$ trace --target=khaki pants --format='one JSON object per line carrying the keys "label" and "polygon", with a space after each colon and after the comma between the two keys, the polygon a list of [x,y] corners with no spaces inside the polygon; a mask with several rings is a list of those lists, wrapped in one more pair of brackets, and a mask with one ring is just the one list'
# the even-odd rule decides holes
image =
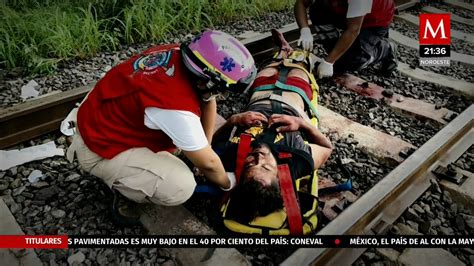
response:
{"label": "khaki pants", "polygon": [[189,199],[194,191],[196,184],[193,173],[184,162],[168,152],[161,152],[155,153],[147,148],[133,148],[125,151],[117,155],[111,160],[105,159],[92,152],[84,143],[78,131],[74,136],[73,141],[67,152],[67,157],[71,162],[75,153],[81,166],[84,170],[101,179],[111,188],[116,190],[126,197],[136,202],[143,203],[152,203],[169,206],[179,205]]}

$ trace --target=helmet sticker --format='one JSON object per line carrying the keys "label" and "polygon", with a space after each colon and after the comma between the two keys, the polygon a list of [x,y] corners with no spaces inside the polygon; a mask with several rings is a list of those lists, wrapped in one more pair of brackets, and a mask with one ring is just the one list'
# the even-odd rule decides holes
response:
{"label": "helmet sticker", "polygon": [[224,35],[218,35],[214,37],[215,41],[218,45],[218,52],[225,51],[236,63],[241,65],[241,72],[248,68],[254,64],[252,56],[247,51],[243,51],[240,43],[236,40],[230,39]]}
{"label": "helmet sticker", "polygon": [[[168,69],[168,65],[171,58],[171,51],[168,51],[164,52],[157,52],[146,55],[144,55],[140,57],[135,61],[133,65],[134,71],[141,70],[147,72],[151,72],[155,73],[157,69],[157,68],[162,67],[166,72]],[[146,73],[149,74],[153,74],[151,73]]]}
{"label": "helmet sticker", "polygon": [[224,60],[220,62],[220,66],[222,66],[222,70],[225,71],[231,72],[235,65],[233,58],[224,57]]}

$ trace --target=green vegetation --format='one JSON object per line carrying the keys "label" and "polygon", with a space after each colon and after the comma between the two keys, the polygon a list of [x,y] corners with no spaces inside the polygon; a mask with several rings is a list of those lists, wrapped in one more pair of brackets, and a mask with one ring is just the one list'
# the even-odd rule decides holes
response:
{"label": "green vegetation", "polygon": [[229,22],[246,17],[254,17],[269,11],[278,11],[287,9],[293,5],[294,0],[0,0],[0,68],[11,69],[19,67],[25,69],[27,73],[48,73],[55,69],[59,61],[71,58],[84,58],[92,56],[103,50],[116,50],[120,44],[131,44],[151,42],[160,42],[179,31],[190,32],[196,32],[206,27]]}

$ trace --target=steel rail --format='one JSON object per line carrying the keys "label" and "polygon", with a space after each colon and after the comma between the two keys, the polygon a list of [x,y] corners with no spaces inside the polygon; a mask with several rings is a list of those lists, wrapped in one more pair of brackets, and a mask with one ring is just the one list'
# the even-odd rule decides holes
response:
{"label": "steel rail", "polygon": [[[353,234],[374,234],[381,233],[402,214],[404,210],[416,200],[429,186],[429,179],[433,177],[430,170],[440,164],[447,164],[460,156],[472,143],[474,135],[473,126],[474,108],[472,105],[426,143],[368,192],[319,232],[326,235]],[[58,129],[60,123],[76,103],[80,101],[94,85],[91,85],[55,94],[0,110],[0,148],[8,147]],[[307,265],[311,264],[346,265],[354,261],[365,249],[306,249],[299,249],[284,261],[282,265]],[[266,33],[259,36],[242,40],[257,62],[270,56],[274,51],[274,45],[270,34]],[[290,43],[294,43],[299,36],[299,28],[294,22],[280,30]],[[411,7],[419,1],[406,1],[397,5],[399,10]]]}
{"label": "steel rail", "polygon": [[419,0],[410,0],[406,1],[395,1],[396,3],[396,7],[398,11],[404,10],[410,8],[414,6],[420,2]]}
{"label": "steel rail", "polygon": [[[0,149],[12,146],[17,144],[40,136],[58,129],[61,122],[75,105],[83,99],[88,92],[93,88],[94,84],[42,97],[6,108],[0,110]],[[251,38],[241,40],[246,46],[255,58],[257,62],[265,58],[269,58],[275,51],[275,46],[272,39],[271,34],[267,33]],[[294,23],[286,26],[280,30],[287,39],[295,41],[299,35],[299,30],[297,25]]]}
{"label": "steel rail", "polygon": [[[323,235],[340,235],[381,234],[412,204],[430,187],[430,179],[435,178],[431,171],[440,165],[445,166],[460,157],[474,142],[474,105],[472,105],[446,126],[366,193],[321,230],[318,234]],[[304,248],[298,250],[285,260],[282,265],[349,265],[354,261],[364,252],[365,248],[350,249]]]}
{"label": "steel rail", "polygon": [[[18,104],[14,106],[6,108],[0,110],[0,149],[6,148],[17,144],[40,136],[58,129],[61,122],[75,105],[76,103],[81,101],[93,86],[93,84],[64,92],[63,92]],[[259,62],[270,57],[275,51],[275,46],[270,33],[265,33],[258,36],[241,40],[253,55],[256,62]],[[296,23],[292,23],[283,27],[280,31],[291,44],[294,44],[299,36],[299,29]],[[397,8],[405,9],[414,5],[417,1],[396,0]]]}
{"label": "steel rail", "polygon": [[61,122],[75,105],[76,103],[81,101],[93,85],[83,87],[39,98],[39,99],[29,101],[6,108],[0,110],[0,148],[8,147],[34,138],[58,129]]}

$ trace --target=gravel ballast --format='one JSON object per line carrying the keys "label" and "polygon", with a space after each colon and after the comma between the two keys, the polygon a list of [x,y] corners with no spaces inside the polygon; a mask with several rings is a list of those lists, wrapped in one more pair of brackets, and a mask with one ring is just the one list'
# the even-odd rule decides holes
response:
{"label": "gravel ballast", "polygon": [[[25,234],[75,234],[94,235],[147,234],[142,227],[120,228],[112,223],[110,217],[111,194],[106,186],[96,178],[81,171],[76,162],[70,163],[60,156],[30,163],[0,172],[0,194],[17,220]],[[326,80],[317,83],[321,86],[320,104],[355,121],[400,138],[419,147],[439,130],[440,126],[398,114],[382,102],[361,97]],[[20,77],[3,72],[0,76],[6,76],[0,82],[0,107],[4,108],[21,102],[20,89],[33,79],[39,84],[37,88],[41,95],[55,91],[64,91],[90,84],[99,79],[112,67],[130,56],[152,45],[148,44],[126,47],[116,52],[106,52],[88,60],[72,60],[64,63],[53,76]],[[64,264],[71,262],[86,264],[117,264],[122,263],[179,265],[167,249],[71,249],[67,250],[36,250],[44,265]],[[373,67],[354,74],[407,97],[411,97],[442,106],[459,113],[473,102],[452,93],[449,89],[437,87],[429,83],[414,81],[399,74],[388,78],[381,77]],[[334,141],[335,150],[344,158],[353,159],[348,165],[354,175],[354,194],[362,195],[392,170],[393,166],[386,165],[369,156],[349,140]],[[431,190],[416,202],[421,207],[428,206],[435,217],[444,217],[440,226],[429,228],[440,234],[441,226],[456,233],[473,233],[471,229],[459,230],[452,218],[462,214],[471,216],[473,211],[457,208],[455,213],[449,205],[443,201],[445,193]],[[237,23],[216,28],[238,36],[246,30],[264,32],[294,22],[293,11],[272,13],[258,19],[243,19]],[[270,249],[242,249],[245,255],[254,265],[274,265],[284,260],[292,251]],[[218,112],[226,118],[244,108],[248,95],[233,95],[225,100],[219,100]],[[428,70],[472,82],[472,69],[452,62],[450,68],[425,68]],[[206,210],[210,201],[204,197],[194,196],[186,205],[195,215],[206,223],[210,223]],[[323,168],[318,171],[320,175],[339,183],[344,181],[333,155]],[[54,139],[59,147],[64,147],[65,139],[56,134],[49,134],[39,139],[21,144],[17,147],[37,145]],[[417,51],[399,46],[401,61],[412,64]],[[40,170],[46,175],[44,179],[32,184],[26,179],[33,170]],[[383,257],[374,252],[360,259],[367,263],[387,260]],[[469,262],[468,251],[449,251],[464,262]],[[454,41],[453,50],[472,53],[472,45],[462,46]],[[190,38],[188,34],[181,32],[167,42],[177,42]],[[398,223],[408,224],[405,213]],[[430,216],[425,212],[416,214],[423,219]],[[452,213],[439,216],[448,209]]]}

